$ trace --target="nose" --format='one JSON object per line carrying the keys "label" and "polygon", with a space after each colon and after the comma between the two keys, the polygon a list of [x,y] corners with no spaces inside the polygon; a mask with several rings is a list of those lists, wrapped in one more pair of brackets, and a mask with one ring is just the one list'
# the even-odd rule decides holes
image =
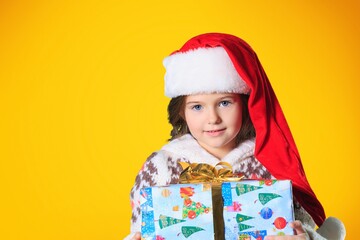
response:
{"label": "nose", "polygon": [[216,110],[217,109],[211,109],[210,111],[209,109],[208,118],[208,124],[219,124],[221,122],[221,118],[219,114]]}

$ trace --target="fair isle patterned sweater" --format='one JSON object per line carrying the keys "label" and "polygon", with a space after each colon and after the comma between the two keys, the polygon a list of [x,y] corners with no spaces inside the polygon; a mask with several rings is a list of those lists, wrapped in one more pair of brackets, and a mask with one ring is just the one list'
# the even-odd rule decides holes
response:
{"label": "fair isle patterned sweater", "polygon": [[[191,135],[187,134],[164,145],[162,149],[150,155],[139,172],[136,178],[135,183],[131,191],[130,197],[132,210],[131,229],[131,233],[126,239],[130,239],[135,232],[140,232],[141,228],[140,197],[140,189],[149,186],[160,186],[178,183],[180,174],[182,170],[178,162],[199,163],[206,163],[212,165],[216,165],[220,160],[203,149]],[[254,150],[255,144],[254,140],[248,140],[243,142],[224,157],[221,161],[226,162],[232,165],[234,173],[241,173],[245,175],[245,178],[254,179],[270,179],[274,177],[267,170],[254,156]],[[295,201],[294,206],[295,218],[302,222],[311,239],[327,239],[322,237],[314,230],[315,224],[310,215]]]}

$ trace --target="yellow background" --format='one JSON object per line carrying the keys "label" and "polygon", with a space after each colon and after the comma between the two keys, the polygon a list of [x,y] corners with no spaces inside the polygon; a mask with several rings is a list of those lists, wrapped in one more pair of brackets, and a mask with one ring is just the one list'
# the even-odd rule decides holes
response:
{"label": "yellow background", "polygon": [[0,2],[0,225],[0,239],[52,239],[121,239],[128,234],[130,214],[129,193],[136,174],[149,154],[165,144],[170,129],[166,119],[167,98],[163,96],[163,74],[162,59],[192,36],[206,32],[226,32],[242,37],[255,49],[277,94],[298,146],[308,178],[328,214],[340,218],[347,225],[348,239],[356,239],[359,215],[359,145],[360,121],[359,64],[360,22],[358,1],[264,1],[214,1],[208,0],[156,1],[91,1],[29,1],[14,0]]}

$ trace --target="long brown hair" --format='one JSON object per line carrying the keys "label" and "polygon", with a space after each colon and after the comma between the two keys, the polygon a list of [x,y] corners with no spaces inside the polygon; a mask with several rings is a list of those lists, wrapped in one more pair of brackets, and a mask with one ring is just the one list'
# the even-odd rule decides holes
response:
{"label": "long brown hair", "polygon": [[[168,110],[168,121],[173,127],[170,133],[171,136],[170,141],[180,137],[186,134],[190,133],[184,117],[185,100],[186,96],[179,96],[170,100],[167,110]],[[251,138],[255,137],[255,130],[249,115],[248,106],[248,101],[249,95],[240,94],[240,98],[243,104],[242,111],[242,125],[240,130],[236,138],[236,143],[238,144],[243,141]]]}

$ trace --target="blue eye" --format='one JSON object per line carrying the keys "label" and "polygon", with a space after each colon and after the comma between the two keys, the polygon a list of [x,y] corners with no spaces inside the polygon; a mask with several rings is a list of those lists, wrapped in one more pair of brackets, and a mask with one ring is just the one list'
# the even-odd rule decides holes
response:
{"label": "blue eye", "polygon": [[229,101],[221,101],[219,104],[219,106],[226,107],[230,105],[232,103]]}
{"label": "blue eye", "polygon": [[198,111],[199,111],[203,108],[202,107],[201,105],[196,105],[192,106],[192,109]]}

